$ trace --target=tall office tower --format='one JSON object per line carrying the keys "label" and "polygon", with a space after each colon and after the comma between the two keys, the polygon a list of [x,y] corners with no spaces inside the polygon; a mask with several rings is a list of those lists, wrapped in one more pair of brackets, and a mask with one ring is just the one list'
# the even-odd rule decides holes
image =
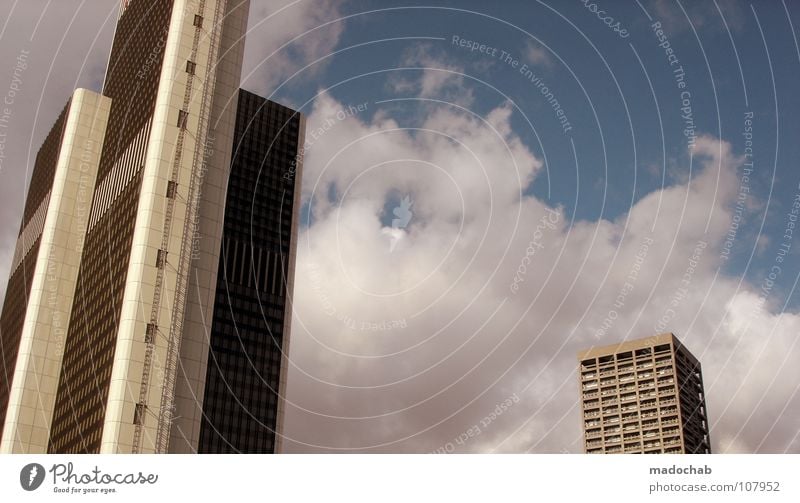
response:
{"label": "tall office tower", "polygon": [[[168,452],[173,419],[175,387],[184,332],[211,318],[213,303],[195,304],[214,295],[236,100],[249,5],[249,0],[126,0],[122,1],[102,94],[111,100],[77,276],[57,380],[47,383],[56,387],[53,404],[41,404],[43,421],[35,425],[36,441],[14,433],[28,413],[6,417],[2,446],[8,452],[42,452],[41,438],[47,438],[48,452]],[[11,399],[15,389],[28,389],[27,383],[18,382],[26,348],[24,330],[17,354],[3,359],[15,362]],[[23,405],[39,400],[33,391],[19,398]],[[191,281],[190,275],[202,276],[206,272],[214,277]],[[205,245],[196,246],[200,235]]]}
{"label": "tall office tower", "polygon": [[0,452],[45,452],[49,437],[49,428],[59,377],[66,330],[69,325],[79,266],[101,149],[103,145],[110,106],[110,99],[79,88],[62,111],[38,152],[33,169],[0,320],[0,350],[3,364],[0,375],[0,428],[5,424]]}
{"label": "tall office tower", "polygon": [[216,299],[208,333],[200,327],[193,333],[196,343],[182,345],[177,401],[178,406],[170,450],[176,452],[227,453],[266,453],[279,451],[280,435],[274,434],[281,426],[291,318],[291,295],[293,284],[300,191],[295,181],[301,174],[305,119],[297,112],[242,90],[239,96],[223,230],[216,286]]}
{"label": "tall office tower", "polygon": [[582,351],[579,355],[585,449],[585,453],[710,453],[709,429],[700,364],[672,333]]}

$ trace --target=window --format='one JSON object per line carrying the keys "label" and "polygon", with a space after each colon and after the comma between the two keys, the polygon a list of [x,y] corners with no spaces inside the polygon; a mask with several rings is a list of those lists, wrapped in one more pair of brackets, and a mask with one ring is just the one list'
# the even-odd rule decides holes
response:
{"label": "window", "polygon": [[166,262],[167,251],[159,249],[158,252],[157,256],[156,265],[159,268],[163,268]]}
{"label": "window", "polygon": [[155,335],[157,328],[155,324],[153,323],[148,323],[147,325],[145,337],[145,342],[148,344],[152,343],[154,340]]}
{"label": "window", "polygon": [[177,183],[173,181],[168,181],[166,197],[172,199],[175,197],[177,187]]}
{"label": "window", "polygon": [[188,117],[188,112],[184,111],[185,110],[180,110],[179,113],[177,126],[182,129],[186,129],[187,125]]}
{"label": "window", "polygon": [[135,406],[134,417],[134,421],[133,419],[134,424],[139,425],[143,423],[144,419],[144,414],[146,406],[138,402]]}
{"label": "window", "polygon": [[186,72],[189,74],[194,75],[195,73],[196,67],[196,63],[190,60],[187,60],[186,67]]}
{"label": "window", "polygon": [[193,22],[193,26],[200,28],[202,28],[203,22],[203,17],[200,15],[195,14]]}

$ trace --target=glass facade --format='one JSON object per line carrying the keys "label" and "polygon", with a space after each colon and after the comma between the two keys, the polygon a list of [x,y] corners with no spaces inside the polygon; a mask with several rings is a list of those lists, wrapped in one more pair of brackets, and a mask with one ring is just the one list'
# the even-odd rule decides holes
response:
{"label": "glass facade", "polygon": [[241,89],[239,94],[230,177],[228,187],[213,319],[212,323],[198,452],[205,453],[270,453],[275,451],[279,408],[279,394],[283,356],[291,313],[287,300],[290,293],[294,247],[292,229],[296,219],[294,167],[301,136],[302,119],[299,113]]}

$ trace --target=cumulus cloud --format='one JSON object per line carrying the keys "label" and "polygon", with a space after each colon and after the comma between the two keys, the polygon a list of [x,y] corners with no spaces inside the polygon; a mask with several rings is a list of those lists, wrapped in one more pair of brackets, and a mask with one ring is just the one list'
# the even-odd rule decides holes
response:
{"label": "cumulus cloud", "polygon": [[268,2],[251,0],[243,76],[243,86],[265,96],[270,94],[297,72],[309,65],[302,73],[302,79],[314,78],[327,66],[329,60],[315,61],[329,54],[336,46],[344,27],[344,21],[339,21],[341,1],[316,2],[309,0],[285,0]]}
{"label": "cumulus cloud", "polygon": [[[798,316],[759,300],[758,287],[724,275],[719,251],[729,228],[738,187],[737,168],[741,163],[727,142],[702,135],[685,162],[691,163],[692,178],[646,195],[615,221],[570,221],[567,210],[525,194],[543,164],[512,129],[513,105],[503,102],[481,117],[455,105],[424,106],[415,111],[419,123],[404,130],[384,112],[349,116],[326,129],[322,127],[347,107],[323,92],[309,117],[309,130],[321,132],[307,153],[302,195],[312,218],[299,237],[290,373],[288,382],[287,449],[292,451],[347,450],[402,452],[581,452],[576,353],[581,349],[672,330],[703,363],[714,450],[718,452],[796,452],[798,444],[785,445],[796,425],[782,409],[800,405],[794,390],[798,380],[796,336]],[[404,196],[415,202],[407,226],[391,226],[392,211]],[[390,237],[401,235],[401,245],[391,249]]]}
{"label": "cumulus cloud", "polygon": [[414,95],[424,99],[435,99],[453,102],[468,107],[473,103],[474,97],[471,87],[465,85],[465,69],[462,65],[448,61],[447,55],[442,51],[438,51],[428,44],[417,44],[406,50],[400,65],[403,71],[390,74],[388,81],[389,87],[393,92],[404,95]]}

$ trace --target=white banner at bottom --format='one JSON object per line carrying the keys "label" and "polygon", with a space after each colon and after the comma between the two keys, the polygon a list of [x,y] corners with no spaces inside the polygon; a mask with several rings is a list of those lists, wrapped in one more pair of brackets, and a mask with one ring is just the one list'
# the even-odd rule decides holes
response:
{"label": "white banner at bottom", "polygon": [[513,498],[536,502],[548,497],[570,502],[582,497],[594,501],[742,501],[765,502],[800,501],[797,474],[800,470],[800,455],[660,455],[656,456],[616,455],[599,456],[577,455],[113,455],[0,455],[0,486],[4,501],[104,501],[108,502],[181,501],[244,501],[253,499],[288,502],[323,501],[327,502],[492,501]]}

